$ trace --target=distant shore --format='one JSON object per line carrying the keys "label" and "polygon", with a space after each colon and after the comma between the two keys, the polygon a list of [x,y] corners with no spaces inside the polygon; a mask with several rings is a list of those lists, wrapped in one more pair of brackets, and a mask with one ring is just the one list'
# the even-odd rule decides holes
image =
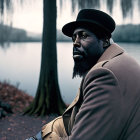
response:
{"label": "distant shore", "polygon": [[[41,33],[35,34],[37,33],[31,33],[23,29],[14,28],[12,27],[0,24],[0,31],[1,33],[4,32],[4,34],[0,34],[0,43],[11,42],[41,42],[42,40],[42,35]],[[136,24],[127,24],[125,25],[120,25],[116,26],[116,28],[112,35],[113,40],[116,42],[140,42],[140,24],[134,25]],[[71,42],[71,38],[68,37],[63,34],[61,30],[57,30],[57,42]]]}

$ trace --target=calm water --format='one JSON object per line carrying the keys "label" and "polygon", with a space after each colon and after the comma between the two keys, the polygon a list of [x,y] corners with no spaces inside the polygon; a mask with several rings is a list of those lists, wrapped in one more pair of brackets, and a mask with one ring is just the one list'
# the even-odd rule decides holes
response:
{"label": "calm water", "polygon": [[[41,43],[12,43],[11,42],[10,47],[2,48],[0,46],[0,81],[4,81],[4,80],[8,81],[12,84],[14,85],[18,85],[19,83],[19,88],[25,91],[29,94],[33,96],[35,95],[38,83],[40,69],[41,53]],[[62,96],[65,101],[65,102],[70,103],[73,99],[75,96],[80,84],[81,79],[80,78],[72,79],[73,64],[72,53],[72,43],[57,43],[58,61],[58,75],[60,88]],[[132,56],[140,63],[140,43],[130,43],[132,44],[126,43],[120,43],[118,44],[122,47]]]}

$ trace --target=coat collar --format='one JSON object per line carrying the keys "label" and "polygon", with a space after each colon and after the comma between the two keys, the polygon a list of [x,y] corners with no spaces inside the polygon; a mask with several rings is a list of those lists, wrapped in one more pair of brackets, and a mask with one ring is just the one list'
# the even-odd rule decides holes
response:
{"label": "coat collar", "polygon": [[112,44],[112,45],[108,47],[102,55],[97,62],[98,63],[102,61],[108,60],[113,58],[123,53],[124,51],[120,46],[115,43]]}

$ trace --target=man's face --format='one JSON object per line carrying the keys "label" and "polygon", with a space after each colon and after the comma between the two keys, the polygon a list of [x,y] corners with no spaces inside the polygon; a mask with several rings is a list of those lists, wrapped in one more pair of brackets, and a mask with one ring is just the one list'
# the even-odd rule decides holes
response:
{"label": "man's face", "polygon": [[103,42],[96,37],[95,34],[86,29],[82,28],[79,28],[75,30],[72,37],[73,43],[73,58],[75,63],[74,66],[73,77],[77,76],[75,75],[83,76],[86,72],[90,70],[91,67],[95,65],[99,58],[102,54],[104,50],[103,47]]}

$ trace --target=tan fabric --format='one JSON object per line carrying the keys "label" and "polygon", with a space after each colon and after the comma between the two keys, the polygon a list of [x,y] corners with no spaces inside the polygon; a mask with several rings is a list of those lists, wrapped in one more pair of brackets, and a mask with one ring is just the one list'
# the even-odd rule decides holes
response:
{"label": "tan fabric", "polygon": [[60,140],[60,138],[55,132],[51,132],[51,133],[44,137],[43,140]]}
{"label": "tan fabric", "polygon": [[66,137],[67,136],[64,126],[63,121],[61,116],[57,118],[44,126],[43,125],[42,132],[42,136],[44,139],[45,140],[51,140],[49,139],[57,140],[61,138],[59,137]]}

